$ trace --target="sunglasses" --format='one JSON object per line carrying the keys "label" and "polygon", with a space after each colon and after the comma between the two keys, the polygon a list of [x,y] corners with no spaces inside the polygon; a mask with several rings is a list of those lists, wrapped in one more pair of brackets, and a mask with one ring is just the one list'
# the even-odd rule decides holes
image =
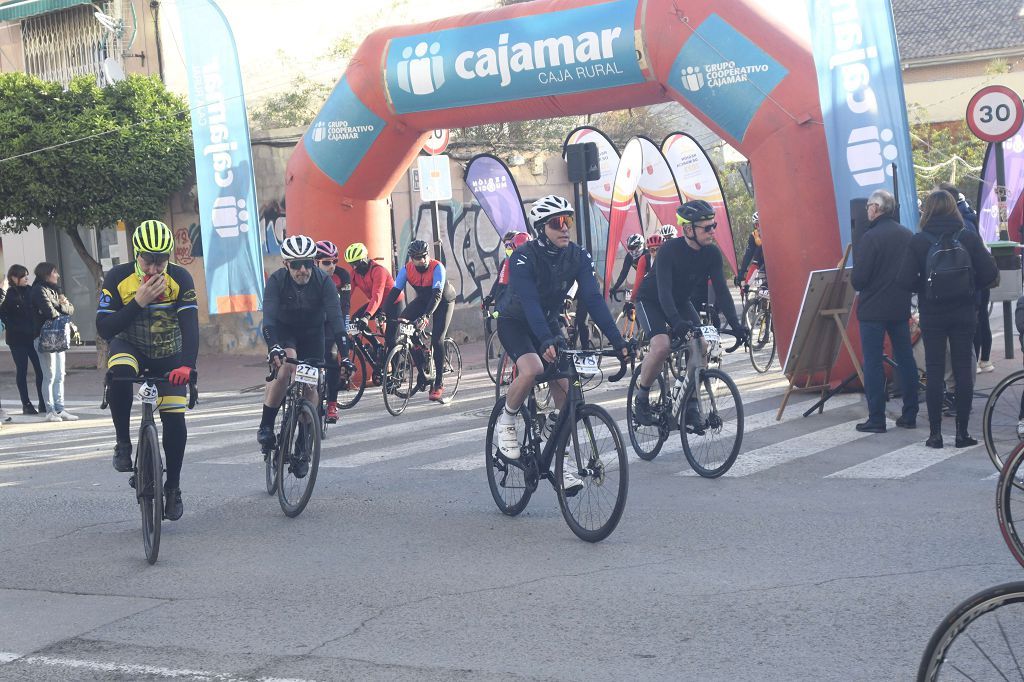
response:
{"label": "sunglasses", "polygon": [[161,265],[169,261],[169,254],[147,253],[139,253],[144,263],[148,265]]}
{"label": "sunglasses", "polygon": [[288,262],[288,265],[291,270],[296,271],[304,268],[311,271],[314,266],[314,261],[310,259],[302,259],[300,260],[292,260]]}
{"label": "sunglasses", "polygon": [[429,254],[422,254],[420,255],[414,255],[410,256],[410,260],[417,261],[424,261],[428,260],[429,256]]}
{"label": "sunglasses", "polygon": [[557,216],[551,219],[546,223],[546,227],[556,230],[565,231],[572,229],[575,225],[575,220],[573,216],[569,215],[564,215],[560,216]]}
{"label": "sunglasses", "polygon": [[318,262],[322,265],[334,265],[338,263],[338,259],[334,258],[336,259],[322,259]]}

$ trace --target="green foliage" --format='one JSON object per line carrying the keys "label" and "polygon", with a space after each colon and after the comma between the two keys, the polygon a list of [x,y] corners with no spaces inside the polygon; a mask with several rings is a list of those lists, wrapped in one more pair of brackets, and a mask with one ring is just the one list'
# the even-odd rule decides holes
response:
{"label": "green foliage", "polygon": [[304,75],[298,75],[287,90],[270,96],[256,109],[249,114],[254,128],[262,130],[300,126],[307,126],[311,123],[331,92],[332,87],[329,83],[313,81]]}
{"label": "green foliage", "polygon": [[730,218],[737,263],[741,260],[746,247],[748,238],[752,231],[752,216],[756,209],[753,197],[743,179],[741,170],[747,163],[729,163],[717,167],[722,185]]}
{"label": "green foliage", "polygon": [[452,129],[452,139],[459,147],[480,149],[501,154],[515,151],[531,153],[546,152],[561,154],[562,146],[566,136],[572,129],[582,124],[583,118],[575,116],[561,118],[491,123],[473,127]]}
{"label": "green foliage", "polygon": [[[0,205],[7,221],[0,223],[0,232],[22,232],[31,224],[60,228],[77,238],[77,227],[111,227],[121,218],[129,225],[166,214],[169,196],[183,187],[194,171],[191,127],[187,101],[168,91],[158,79],[135,76],[102,89],[90,75],[74,79],[65,91],[60,84],[19,73],[0,74]],[[96,274],[99,265],[88,263]]]}
{"label": "green foliage", "polygon": [[963,121],[953,124],[930,124],[919,119],[911,127],[912,152],[915,168],[915,178],[918,195],[922,198],[941,181],[952,181],[965,195],[971,204],[975,203],[980,182],[979,172],[988,145],[974,136]]}

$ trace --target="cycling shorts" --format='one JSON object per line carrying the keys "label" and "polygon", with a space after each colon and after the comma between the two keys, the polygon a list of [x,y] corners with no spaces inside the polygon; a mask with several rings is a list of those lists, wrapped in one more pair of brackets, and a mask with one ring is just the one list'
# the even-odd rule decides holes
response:
{"label": "cycling shorts", "polygon": [[[497,334],[506,353],[515,361],[524,355],[532,353],[540,355],[540,347],[544,340],[538,340],[527,322],[512,317],[499,316],[497,323]],[[552,329],[551,338],[561,336],[557,330]]]}
{"label": "cycling shorts", "polygon": [[282,348],[295,350],[297,359],[302,360],[315,359],[320,362],[326,355],[324,327],[318,327],[281,330],[279,343]]}
{"label": "cycling shorts", "polygon": [[659,304],[652,301],[640,299],[635,302],[635,309],[637,320],[645,334],[650,338],[658,334],[667,334],[671,332],[666,318]]}
{"label": "cycling shorts", "polygon": [[[161,358],[148,358],[138,351],[136,347],[125,339],[115,338],[109,343],[108,370],[126,367],[136,376],[145,371],[158,375],[166,374],[182,365],[180,353]],[[185,413],[187,404],[187,385],[177,386],[161,381],[157,386],[159,397],[157,406],[160,413]],[[120,385],[128,388],[128,384]]]}

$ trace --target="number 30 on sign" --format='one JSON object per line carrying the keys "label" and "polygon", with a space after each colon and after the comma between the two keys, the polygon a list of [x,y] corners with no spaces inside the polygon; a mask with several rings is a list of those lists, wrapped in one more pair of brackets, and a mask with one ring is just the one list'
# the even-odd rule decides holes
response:
{"label": "number 30 on sign", "polygon": [[971,131],[979,138],[985,141],[995,143],[1005,141],[1017,133],[1024,121],[1024,105],[1016,92],[1004,86],[995,85],[982,88],[971,98],[967,110],[967,123]]}

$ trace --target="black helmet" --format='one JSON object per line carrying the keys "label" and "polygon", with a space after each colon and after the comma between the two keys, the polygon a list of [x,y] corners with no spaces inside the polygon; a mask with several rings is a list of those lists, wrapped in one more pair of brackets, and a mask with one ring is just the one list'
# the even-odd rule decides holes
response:
{"label": "black helmet", "polygon": [[691,224],[700,221],[713,220],[715,217],[715,210],[708,202],[701,200],[693,200],[685,203],[677,209],[677,221],[679,225]]}
{"label": "black helmet", "polygon": [[410,258],[420,257],[428,253],[428,246],[426,242],[422,240],[414,240],[409,245],[407,252],[407,256]]}

